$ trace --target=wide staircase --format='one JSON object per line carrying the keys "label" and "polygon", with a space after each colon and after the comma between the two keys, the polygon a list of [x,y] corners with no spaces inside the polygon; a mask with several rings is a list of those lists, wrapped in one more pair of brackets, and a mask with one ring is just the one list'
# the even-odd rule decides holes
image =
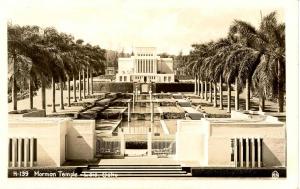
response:
{"label": "wide staircase", "polygon": [[191,174],[189,168],[185,168],[180,166],[181,165],[90,165],[89,167],[83,168],[80,174],[80,176],[87,176],[91,175],[99,177],[105,177],[109,176],[116,177],[182,177],[191,176]]}

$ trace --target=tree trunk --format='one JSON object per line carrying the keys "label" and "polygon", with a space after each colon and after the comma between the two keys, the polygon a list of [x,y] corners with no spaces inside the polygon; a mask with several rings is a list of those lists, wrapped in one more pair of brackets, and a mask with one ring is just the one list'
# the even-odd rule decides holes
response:
{"label": "tree trunk", "polygon": [[81,71],[79,71],[79,101],[83,100],[82,99],[82,95],[81,84]]}
{"label": "tree trunk", "polygon": [[52,77],[52,112],[55,113],[56,112],[55,101],[55,84],[54,77]]}
{"label": "tree trunk", "polygon": [[283,112],[284,104],[284,96],[283,81],[282,75],[283,75],[282,73],[283,71],[281,63],[278,59],[277,61],[278,69],[278,90],[277,88],[278,92],[278,112]]}
{"label": "tree trunk", "polygon": [[218,83],[214,82],[214,103],[213,107],[217,107],[217,84]]}
{"label": "tree trunk", "polygon": [[212,87],[212,83],[211,81],[209,85],[210,99],[210,103],[214,102],[213,101]]}
{"label": "tree trunk", "polygon": [[207,81],[205,79],[204,84],[204,92],[205,90],[204,95],[205,101],[209,100],[207,98]]}
{"label": "tree trunk", "polygon": [[235,110],[238,111],[239,109],[239,98],[238,83],[238,79],[236,76],[235,81]]}
{"label": "tree trunk", "polygon": [[197,79],[198,77],[197,82],[197,90],[196,94],[199,96],[200,96],[200,77],[198,75]]}
{"label": "tree trunk", "polygon": [[227,112],[230,113],[231,113],[231,87],[230,83],[227,83],[227,90],[228,94],[227,101],[228,99],[227,106]]}
{"label": "tree trunk", "polygon": [[67,87],[68,93],[68,107],[71,107],[71,98],[70,100],[71,96],[70,94],[71,92],[70,79],[69,74],[67,77],[67,85],[68,89]]}
{"label": "tree trunk", "polygon": [[245,108],[247,111],[250,110],[250,80],[248,79],[246,79],[246,99],[245,97],[246,101],[246,107]]}
{"label": "tree trunk", "polygon": [[60,89],[60,109],[63,110],[64,110],[64,100],[63,97],[64,99],[63,94],[63,86],[64,88],[63,83],[61,77],[59,77]]}
{"label": "tree trunk", "polygon": [[83,97],[85,100],[86,96],[86,85],[85,80],[86,82],[85,77],[85,71],[83,68],[82,72],[83,76]]}
{"label": "tree trunk", "polygon": [[222,82],[223,84],[222,76],[220,76],[220,81],[219,85],[220,89],[220,96],[219,94],[220,102],[220,106],[219,106],[222,111],[223,109],[223,93]]}
{"label": "tree trunk", "polygon": [[74,97],[73,102],[77,102],[76,95],[76,81],[75,74],[73,74],[73,99]]}
{"label": "tree trunk", "polygon": [[203,86],[203,82],[201,79],[200,84],[200,90],[201,88],[200,95],[201,99],[204,99],[204,93]]}
{"label": "tree trunk", "polygon": [[42,103],[42,109],[45,110],[46,110],[46,93],[45,86],[45,82],[42,78],[41,83],[41,89]]}
{"label": "tree trunk", "polygon": [[89,71],[89,67],[87,67],[87,74],[86,72],[87,76],[87,94],[89,97],[90,93],[90,82],[89,75],[90,77]]}
{"label": "tree trunk", "polygon": [[91,85],[91,94],[93,94],[94,93],[93,88],[93,71],[91,67],[90,71]]}
{"label": "tree trunk", "polygon": [[194,86],[194,94],[197,95],[197,75],[195,75]]}
{"label": "tree trunk", "polygon": [[29,79],[29,109],[33,109],[33,94],[32,81],[32,77],[30,74]]}
{"label": "tree trunk", "polygon": [[13,63],[13,68],[12,83],[12,96],[13,110],[17,110],[17,94],[16,79],[16,67],[15,62],[16,58],[14,58],[12,59]]}
{"label": "tree trunk", "polygon": [[265,97],[262,93],[259,97],[259,111],[264,112],[265,110]]}

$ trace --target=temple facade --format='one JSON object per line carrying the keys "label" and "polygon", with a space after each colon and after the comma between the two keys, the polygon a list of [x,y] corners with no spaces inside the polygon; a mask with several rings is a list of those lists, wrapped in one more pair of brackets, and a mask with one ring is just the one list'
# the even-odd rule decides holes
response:
{"label": "temple facade", "polygon": [[156,54],[156,47],[135,47],[133,54],[130,58],[118,58],[118,72],[116,75],[116,82],[140,82],[144,83],[155,82],[159,82],[163,83],[168,82],[174,82],[173,58],[162,58]]}

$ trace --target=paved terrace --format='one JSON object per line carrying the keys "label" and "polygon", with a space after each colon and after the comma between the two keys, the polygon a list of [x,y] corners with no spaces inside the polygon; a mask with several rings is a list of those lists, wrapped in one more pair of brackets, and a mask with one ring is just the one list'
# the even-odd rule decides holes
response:
{"label": "paved terrace", "polygon": [[[227,111],[227,91],[223,91],[224,98],[223,99],[223,110],[219,109],[219,106],[213,108],[213,103],[206,101],[193,93],[194,92],[181,92],[185,97],[189,97],[194,107],[195,108],[199,107],[199,109],[202,112],[219,116],[231,116]],[[56,102],[57,106],[56,109],[57,113],[52,113],[52,107],[47,105],[51,105],[52,101],[52,93],[51,89],[46,89],[46,114],[50,116],[54,114],[62,114],[73,113],[77,112],[83,108],[83,103],[79,103],[75,106],[68,107],[66,103],[67,103],[67,90],[64,91],[64,97],[65,109],[61,110],[59,106],[60,98],[60,91],[56,89]],[[265,101],[265,114],[274,116],[279,117],[284,121],[285,121],[286,112],[280,113],[277,112],[277,103],[269,101]],[[33,103],[35,108],[40,109],[41,107],[41,90],[37,91],[37,96],[33,96]],[[177,107],[161,107],[160,106],[161,110],[157,110],[157,108],[153,108],[155,113],[175,111],[176,113],[177,111],[181,112],[181,110],[178,110]],[[18,100],[18,110],[23,110],[29,108],[29,99]],[[251,110],[256,111],[258,110],[258,98],[251,98]],[[243,92],[240,96],[240,108],[241,110],[245,109],[245,95]],[[178,101],[179,99],[166,98],[168,99],[155,99],[156,102],[171,102]],[[142,111],[150,112],[147,107],[139,107],[135,109],[135,112],[144,112]],[[95,101],[97,98],[90,98],[88,99],[83,99],[82,102],[87,102],[87,103]],[[232,91],[231,102],[233,110],[234,108],[234,91]],[[12,111],[13,107],[13,103],[8,103],[8,110]],[[166,93],[158,95],[161,96],[170,97],[171,93]],[[107,93],[94,93],[94,97],[101,95],[105,95]],[[77,99],[80,93],[77,90]],[[125,101],[129,99],[123,99],[122,101],[127,102]],[[73,96],[73,92],[71,92],[71,96]],[[208,100],[210,96],[208,92]],[[219,104],[219,98],[218,100],[218,106]],[[155,96],[159,94],[154,94]],[[71,103],[73,100],[71,98]]]}
{"label": "paved terrace", "polygon": [[[213,107],[213,99],[211,103],[209,99],[210,95],[208,92],[208,100],[201,99],[200,96],[193,94],[195,93],[187,92],[183,93],[185,97],[189,97],[192,103],[195,108],[200,105],[200,109],[201,111],[209,114],[218,115],[223,115],[230,116],[230,113],[227,113],[227,91],[223,91],[223,109],[222,111],[219,107],[219,98],[217,98],[217,107]],[[265,104],[265,110],[264,114],[273,116],[277,117],[281,117],[282,121],[285,121],[286,112],[285,111],[285,106],[284,108],[284,112],[281,113],[277,112],[278,106],[278,104],[274,102],[268,101],[266,99]],[[253,96],[250,100],[250,110],[254,111],[258,111],[259,109],[259,99],[254,97]],[[244,92],[239,95],[240,101],[240,110],[245,110],[245,92]],[[234,110],[234,101],[235,97],[234,96],[234,91],[232,91],[231,94],[231,109]]]}

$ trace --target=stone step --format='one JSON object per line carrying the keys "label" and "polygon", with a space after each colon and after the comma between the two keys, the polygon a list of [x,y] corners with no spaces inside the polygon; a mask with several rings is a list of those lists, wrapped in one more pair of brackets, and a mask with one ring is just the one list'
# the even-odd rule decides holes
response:
{"label": "stone step", "polygon": [[141,170],[133,171],[121,171],[109,170],[107,171],[84,171],[80,174],[99,174],[106,173],[123,174],[186,174],[186,172],[184,171],[145,171]]}
{"label": "stone step", "polygon": [[186,176],[191,176],[191,174],[186,172],[186,170],[183,170],[181,166],[179,165],[90,165],[86,168],[82,170],[84,171],[81,172],[80,176],[87,177],[120,177],[161,177]]}
{"label": "stone step", "polygon": [[156,168],[150,169],[151,168],[147,169],[138,169],[134,168],[130,169],[129,168],[125,169],[127,168],[121,169],[117,168],[113,169],[112,168],[108,169],[101,169],[93,168],[88,170],[93,171],[179,171],[183,170],[181,168],[175,169],[166,169],[168,168],[164,169],[161,168],[155,169]]}
{"label": "stone step", "polygon": [[[120,173],[122,174],[116,174],[112,173],[111,176],[110,175],[110,174],[105,173],[101,174],[103,173],[100,173],[96,174],[92,174],[92,177],[112,177],[116,176],[114,177],[188,177],[193,176],[189,173],[179,174],[180,173],[172,174],[160,174],[162,173],[157,174],[153,174],[149,173],[145,174],[140,173],[136,174],[134,173],[126,174]],[[82,176],[84,176],[84,174],[79,175]],[[89,177],[89,174],[87,174],[87,177]]]}
{"label": "stone step", "polygon": [[154,169],[152,168],[159,169],[181,169],[181,166],[179,165],[98,165],[92,165],[88,166],[88,169]]}

